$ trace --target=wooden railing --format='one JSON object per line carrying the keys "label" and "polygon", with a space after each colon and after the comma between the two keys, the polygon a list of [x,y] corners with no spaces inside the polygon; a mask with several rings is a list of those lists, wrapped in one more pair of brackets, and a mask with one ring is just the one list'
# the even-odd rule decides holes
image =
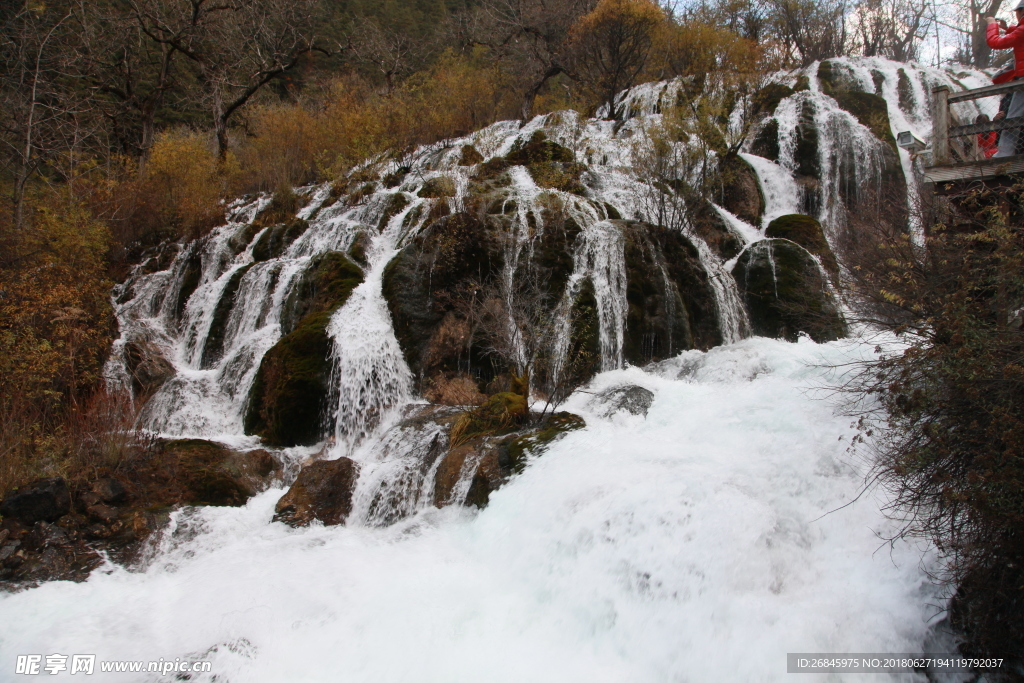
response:
{"label": "wooden railing", "polygon": [[931,146],[931,163],[924,168],[925,182],[939,183],[988,179],[1024,174],[1024,154],[986,157],[977,135],[994,131],[1014,131],[1024,143],[1024,117],[979,123],[958,121],[951,110],[950,105],[986,97],[1001,96],[1014,92],[1024,91],[1024,79],[1006,83],[952,93],[947,85],[933,88],[932,97],[933,128]]}
{"label": "wooden railing", "polygon": [[1024,125],[1024,118],[1007,119],[989,122],[951,125],[952,119],[949,105],[990,96],[1002,96],[1009,92],[1024,90],[1024,79],[1002,84],[962,91],[952,94],[948,86],[938,86],[932,90],[933,102],[932,110],[933,116],[932,167],[951,164],[950,145],[950,138],[960,137],[974,134],[1018,128]]}

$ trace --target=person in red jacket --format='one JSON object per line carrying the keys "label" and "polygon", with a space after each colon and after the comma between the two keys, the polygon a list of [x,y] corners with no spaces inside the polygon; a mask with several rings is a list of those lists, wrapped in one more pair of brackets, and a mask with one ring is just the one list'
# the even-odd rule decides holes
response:
{"label": "person in red jacket", "polygon": [[[997,130],[984,133],[978,133],[977,137],[979,149],[986,159],[992,157],[996,154],[999,136]],[[984,114],[979,114],[975,120],[976,124],[986,123],[990,121],[989,117]]]}
{"label": "person in red jacket", "polygon": [[[986,17],[988,24],[986,31],[987,44],[994,49],[1013,49],[1015,62],[1014,69],[1011,74],[1007,74],[1006,80],[1014,80],[1024,77],[1024,0],[1021,0],[1014,10],[1018,25],[1008,28],[1005,23],[997,20],[993,17]],[[999,137],[998,152],[993,156],[998,157],[1014,156],[1017,152],[1018,129],[1008,129],[1003,131]],[[1024,92],[1018,91],[1013,93],[1006,115],[1007,120],[1024,116]],[[1001,34],[1000,28],[1006,33]]]}

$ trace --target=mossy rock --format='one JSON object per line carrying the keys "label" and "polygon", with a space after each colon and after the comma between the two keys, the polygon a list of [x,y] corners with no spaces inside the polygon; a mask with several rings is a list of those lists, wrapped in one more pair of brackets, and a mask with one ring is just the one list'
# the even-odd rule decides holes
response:
{"label": "mossy rock", "polygon": [[842,72],[836,68],[831,60],[825,60],[819,65],[818,76],[823,92],[833,98],[841,108],[853,115],[859,122],[870,130],[881,141],[896,149],[895,140],[892,135],[886,101],[877,94],[858,91],[853,89],[842,76]]}
{"label": "mossy rock", "polygon": [[832,296],[828,290],[826,280],[820,268],[808,251],[794,242],[785,239],[775,238],[754,243],[739,258],[733,272],[746,306],[753,331],[756,335],[796,341],[802,331],[817,342],[821,343],[845,337],[846,332],[845,323]]}
{"label": "mossy rock", "polygon": [[246,433],[261,435],[268,444],[281,447],[313,444],[321,439],[328,422],[326,418],[329,400],[332,344],[327,334],[327,326],[334,311],[345,303],[352,291],[362,280],[362,272],[341,253],[331,252],[323,256],[309,268],[299,288],[300,298],[293,309],[298,313],[308,311],[287,335],[282,337],[263,357],[249,396],[244,423]]}
{"label": "mossy rock", "polygon": [[221,358],[227,323],[231,312],[235,304],[237,293],[242,280],[253,264],[249,264],[238,269],[231,275],[222,292],[216,306],[210,328],[206,338],[200,365],[203,369],[211,367]]}
{"label": "mossy rock", "polygon": [[[462,212],[443,217],[424,228],[387,266],[383,279],[383,293],[390,310],[397,340],[411,369],[420,382],[441,373],[469,372],[486,384],[497,371],[485,348],[469,347],[460,343],[443,343],[441,326],[446,317],[477,288],[492,282],[502,269],[504,252],[501,239],[490,224],[476,213]],[[458,323],[459,315],[448,323]]]}
{"label": "mossy rock", "polygon": [[760,225],[762,215],[764,211],[765,202],[755,170],[738,154],[727,154],[720,159],[718,171],[721,183],[720,205],[724,208],[745,221],[755,226]]}
{"label": "mossy rock", "polygon": [[779,83],[770,83],[756,92],[753,97],[753,110],[755,114],[773,115],[781,100],[794,94],[793,88]]}
{"label": "mossy rock", "polygon": [[457,165],[464,166],[472,166],[485,161],[483,156],[473,145],[464,145],[461,149],[460,158]]}
{"label": "mossy rock", "polygon": [[512,150],[504,157],[510,165],[528,165],[541,162],[554,162],[571,163],[575,162],[575,154],[567,148],[552,141],[546,140],[546,134],[542,131],[536,131],[526,144],[514,143]]}
{"label": "mossy rock", "polygon": [[549,448],[552,443],[569,432],[585,428],[586,424],[582,417],[568,412],[559,412],[550,416],[542,423],[527,433],[507,438],[499,443],[498,463],[505,474],[521,473],[524,468],[529,455],[540,455]]}
{"label": "mossy rock", "polygon": [[251,243],[253,239],[262,229],[260,225],[253,223],[240,228],[227,242],[232,254],[236,255],[240,253]]}
{"label": "mossy rock", "polygon": [[291,221],[300,207],[300,200],[291,187],[286,186],[277,190],[272,197],[270,204],[258,215],[254,223],[262,227]]}
{"label": "mossy rock", "polygon": [[806,91],[810,90],[810,83],[808,75],[800,75],[797,79],[796,85],[794,87],[794,92],[799,92]]}
{"label": "mossy rock", "polygon": [[353,263],[341,252],[327,252],[313,258],[283,309],[281,317],[282,334],[289,334],[303,318],[311,314],[334,311],[347,300],[353,289],[363,281],[363,275],[361,269]]}
{"label": "mossy rock", "polygon": [[454,179],[449,176],[437,176],[427,180],[417,194],[422,198],[444,198],[456,196],[456,188]]}
{"label": "mossy rock", "polygon": [[791,214],[778,217],[769,224],[765,233],[766,237],[787,239],[799,245],[820,259],[822,264],[833,278],[838,275],[838,265],[820,224],[817,220],[810,216],[799,214]]}
{"label": "mossy rock", "polygon": [[325,312],[308,316],[290,333],[281,338],[264,356],[251,390],[245,420],[246,434],[258,434],[270,445],[280,447],[316,444],[325,432],[328,403],[332,345],[326,330],[332,314]]}
{"label": "mossy rock", "polygon": [[779,136],[779,128],[777,119],[770,119],[760,128],[754,139],[751,149],[752,153],[773,161],[778,161],[780,153]]}
{"label": "mossy rock", "polygon": [[478,165],[473,177],[479,182],[488,183],[490,187],[506,187],[511,184],[511,179],[507,172],[508,169],[511,165],[505,157],[495,157]]}
{"label": "mossy rock", "polygon": [[713,291],[696,249],[682,233],[655,226],[634,222],[623,222],[627,286],[626,295],[628,305],[624,341],[624,357],[627,362],[640,365],[671,357],[684,350],[697,348],[704,349],[722,343]]}
{"label": "mossy rock", "polygon": [[802,105],[797,127],[797,136],[794,157],[797,167],[797,174],[820,179],[821,173],[819,154],[819,134],[815,118],[815,105],[809,100],[805,100]]}
{"label": "mossy rock", "polygon": [[378,231],[383,231],[392,218],[397,215],[407,207],[410,203],[409,199],[404,193],[398,192],[389,195],[385,209],[378,227]]}
{"label": "mossy rock", "polygon": [[308,230],[310,224],[302,219],[295,219],[288,223],[277,225],[269,228],[264,232],[253,247],[252,254],[254,262],[261,262],[280,257],[291,244]]}
{"label": "mossy rock", "polygon": [[553,189],[584,196],[587,190],[580,179],[586,168],[583,164],[546,161],[532,163],[527,167],[530,174],[536,184],[541,187]]}
{"label": "mossy rock", "polygon": [[477,436],[492,436],[514,430],[523,425],[529,418],[529,411],[526,397],[518,393],[510,392],[501,392],[488,397],[484,403],[473,410],[460,414],[452,425],[449,436],[449,442],[453,448]]}

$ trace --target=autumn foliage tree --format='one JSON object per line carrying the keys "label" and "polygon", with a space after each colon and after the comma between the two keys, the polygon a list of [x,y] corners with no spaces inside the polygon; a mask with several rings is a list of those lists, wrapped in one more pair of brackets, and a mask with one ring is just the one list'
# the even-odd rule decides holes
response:
{"label": "autumn foliage tree", "polygon": [[621,114],[615,108],[615,98],[623,90],[633,85],[644,69],[659,32],[666,24],[667,16],[659,6],[649,0],[601,0],[593,11],[581,18],[572,28],[569,38],[572,47],[574,72],[598,103],[607,107],[607,118],[618,118]]}

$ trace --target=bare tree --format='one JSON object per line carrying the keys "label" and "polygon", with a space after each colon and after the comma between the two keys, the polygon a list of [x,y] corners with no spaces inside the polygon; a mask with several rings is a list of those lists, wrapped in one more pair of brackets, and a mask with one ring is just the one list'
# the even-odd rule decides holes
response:
{"label": "bare tree", "polygon": [[464,45],[477,45],[487,47],[500,60],[509,65],[523,83],[522,118],[529,119],[537,96],[548,82],[561,74],[572,76],[569,60],[568,33],[578,19],[593,9],[596,0],[485,0],[478,9],[455,18],[452,25],[457,41]]}
{"label": "bare tree", "polygon": [[26,190],[32,177],[45,167],[54,163],[58,154],[81,149],[88,135],[85,120],[91,108],[86,91],[76,88],[81,60],[78,39],[76,10],[81,8],[75,3],[54,3],[51,7],[26,3],[5,21],[0,32],[0,144],[5,162],[13,177],[13,225],[17,230],[24,224]]}
{"label": "bare tree", "polygon": [[200,89],[204,103],[210,112],[221,158],[226,155],[228,148],[227,128],[231,118],[274,78],[293,68],[305,57],[316,51],[325,52],[314,40],[314,30],[320,10],[320,0],[130,0],[136,19],[146,36],[155,42],[172,48],[186,59]]}
{"label": "bare tree", "polygon": [[776,36],[795,51],[795,56],[802,65],[807,66],[815,61],[847,54],[848,43],[846,21],[848,6],[845,0],[768,0],[769,21]]}
{"label": "bare tree", "polygon": [[930,6],[922,0],[865,0],[852,11],[853,46],[865,56],[885,56],[898,61],[907,61],[916,58],[919,46],[929,25],[927,18]]}

